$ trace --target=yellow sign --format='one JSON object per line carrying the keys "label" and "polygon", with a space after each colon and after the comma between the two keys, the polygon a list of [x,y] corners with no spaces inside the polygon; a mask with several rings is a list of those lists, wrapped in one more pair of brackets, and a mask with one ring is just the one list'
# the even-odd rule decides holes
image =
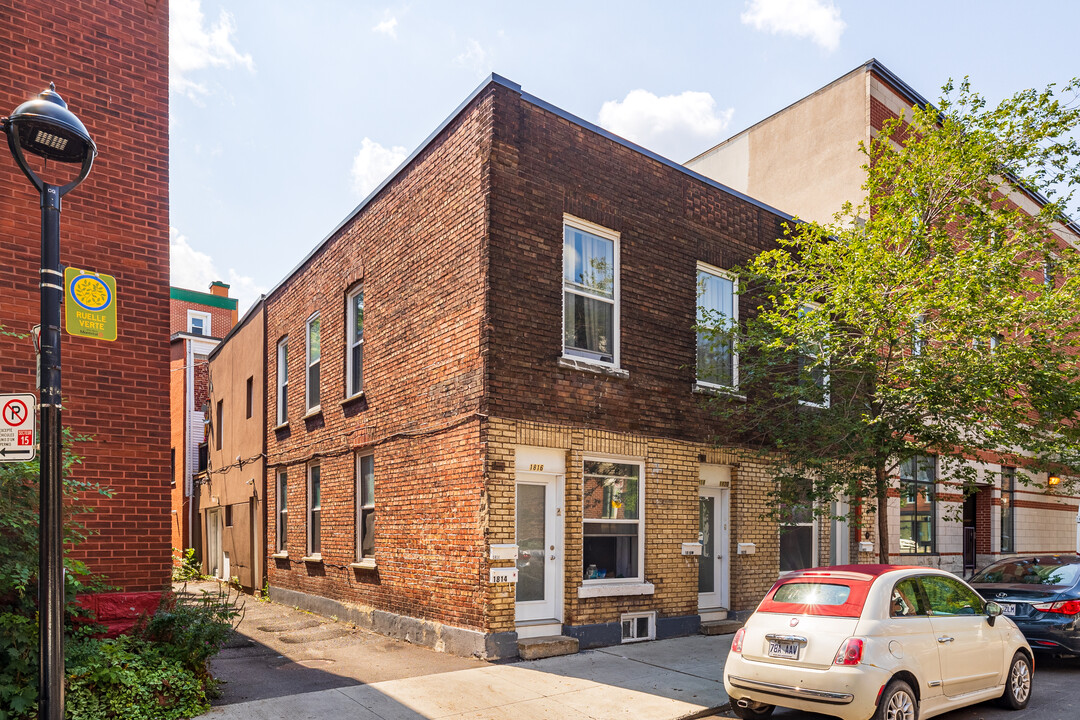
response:
{"label": "yellow sign", "polygon": [[115,278],[108,275],[69,267],[65,269],[65,328],[70,335],[112,341],[117,338],[116,293]]}

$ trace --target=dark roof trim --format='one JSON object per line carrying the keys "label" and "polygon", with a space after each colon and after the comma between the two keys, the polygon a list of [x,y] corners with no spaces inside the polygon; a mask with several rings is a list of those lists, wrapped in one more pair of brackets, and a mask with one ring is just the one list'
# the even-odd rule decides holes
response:
{"label": "dark roof trim", "polygon": [[503,87],[519,94],[524,100],[585,129],[589,130],[692,178],[745,201],[787,220],[794,220],[793,216],[728,187],[612,133],[594,124],[569,113],[537,97],[522,91],[520,85],[493,72],[489,77],[470,93],[461,104],[384,180],[373,190],[340,222],[288,273],[262,297],[270,298],[287,282],[344,227],[350,222],[419,155],[488,87],[494,85]]}
{"label": "dark roof trim", "polygon": [[236,310],[238,305],[238,299],[221,296],[182,288],[170,287],[170,299],[210,306],[223,309]]}
{"label": "dark roof trim", "polygon": [[260,295],[258,299],[252,304],[239,322],[222,338],[220,343],[214,347],[208,355],[208,359],[213,359],[216,355],[231,338],[242,329],[255,314],[256,311],[262,307],[266,295]]}

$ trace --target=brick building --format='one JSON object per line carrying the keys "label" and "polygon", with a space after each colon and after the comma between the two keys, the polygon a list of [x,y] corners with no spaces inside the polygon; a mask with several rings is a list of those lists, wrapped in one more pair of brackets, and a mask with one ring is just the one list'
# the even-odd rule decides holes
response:
{"label": "brick building", "polygon": [[[518,654],[518,641],[560,634],[585,647],[695,632],[701,621],[753,608],[779,573],[778,527],[761,521],[768,478],[720,435],[703,403],[733,384],[730,353],[703,373],[693,324],[703,304],[737,319],[738,303],[729,269],[772,244],[788,216],[610,134],[492,76],[401,167],[330,234],[265,299],[267,578],[274,598],[455,652],[499,658]],[[827,528],[814,545],[827,560]],[[245,458],[260,450],[252,441],[236,451]],[[235,338],[214,352],[217,363]]]}
{"label": "brick building", "polygon": [[191,531],[199,517],[195,502],[195,476],[206,469],[207,457],[208,358],[210,353],[237,322],[238,300],[229,296],[229,285],[216,281],[210,284],[209,293],[174,287],[170,287],[170,426],[171,546],[176,552],[195,547],[198,557],[202,557],[202,533]]}
{"label": "brick building", "polygon": [[[58,92],[87,127],[100,152],[87,180],[63,200],[61,263],[113,275],[117,282],[118,337],[115,343],[68,336],[63,337],[63,424],[94,439],[77,447],[85,462],[74,470],[81,477],[115,489],[113,498],[93,497],[94,512],[83,517],[95,535],[67,552],[127,591],[158,590],[169,580],[168,420],[160,401],[168,392],[168,108],[168,3],[156,1],[80,3],[1,0],[0,13],[0,113],[6,113],[55,82]],[[39,322],[40,212],[38,195],[5,149],[0,162],[0,322],[6,330],[26,334]],[[30,340],[0,336],[0,387],[5,393],[35,391],[35,354]]]}
{"label": "brick building", "polygon": [[[927,100],[879,62],[874,59],[686,163],[689,168],[810,220],[827,223],[846,200],[856,203],[865,196],[862,186],[865,176],[859,142],[869,143],[887,119],[902,117],[915,105],[928,105]],[[894,562],[928,564],[959,573],[980,567],[1000,557],[1018,553],[1080,552],[1080,498],[1049,489],[1047,474],[1038,474],[1030,484],[1022,483],[1015,468],[998,464],[994,457],[976,464],[998,478],[967,497],[946,477],[938,477],[936,458],[929,457],[902,471],[889,503],[891,554]],[[1080,228],[1073,223],[1054,226],[1060,252],[1080,250]],[[900,487],[930,487],[931,502],[902,503]],[[1044,200],[1036,195],[1014,193],[1007,200],[1034,214]],[[877,552],[860,556],[867,561]]]}

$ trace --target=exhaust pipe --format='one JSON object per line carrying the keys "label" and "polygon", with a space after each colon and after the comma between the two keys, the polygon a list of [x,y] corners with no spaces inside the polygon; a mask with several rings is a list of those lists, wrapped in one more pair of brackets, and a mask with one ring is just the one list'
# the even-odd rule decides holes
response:
{"label": "exhaust pipe", "polygon": [[750,706],[750,702],[745,698],[741,698],[736,703],[739,707],[745,709]]}

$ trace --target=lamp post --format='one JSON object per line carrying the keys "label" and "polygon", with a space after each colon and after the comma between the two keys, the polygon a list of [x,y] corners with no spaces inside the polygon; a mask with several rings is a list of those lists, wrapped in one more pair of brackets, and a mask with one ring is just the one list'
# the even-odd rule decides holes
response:
{"label": "lamp post", "polygon": [[[51,82],[49,88],[33,99],[18,106],[9,117],[0,119],[0,127],[7,136],[9,147],[19,167],[40,193],[41,219],[40,319],[40,499],[38,592],[40,645],[39,685],[39,720],[63,720],[65,715],[64,700],[63,604],[64,598],[63,558],[61,392],[61,307],[64,291],[60,252],[59,223],[62,197],[84,180],[90,171],[97,149],[81,121],[71,113]],[[26,153],[62,163],[81,165],[78,177],[64,185],[53,185],[43,181],[27,163]]]}

